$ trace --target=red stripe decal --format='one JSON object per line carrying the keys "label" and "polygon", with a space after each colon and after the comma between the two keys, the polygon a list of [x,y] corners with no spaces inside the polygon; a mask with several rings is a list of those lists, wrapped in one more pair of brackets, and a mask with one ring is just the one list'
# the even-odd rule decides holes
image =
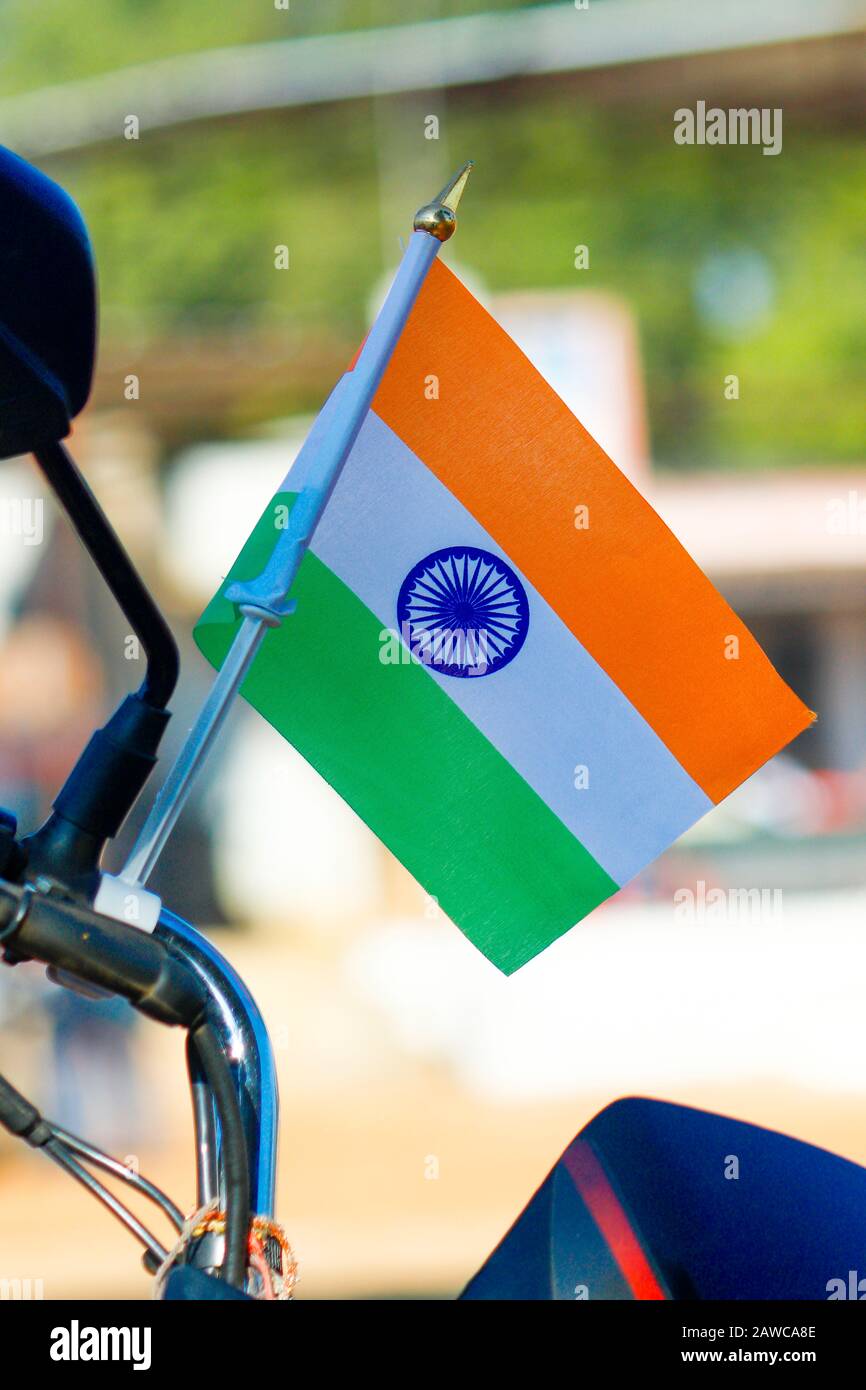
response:
{"label": "red stripe decal", "polygon": [[609,1247],[613,1256],[637,1301],[665,1301],[668,1296],[658,1280],[641,1245],[640,1241],[592,1148],[584,1141],[576,1141],[564,1154],[564,1163],[576,1187]]}

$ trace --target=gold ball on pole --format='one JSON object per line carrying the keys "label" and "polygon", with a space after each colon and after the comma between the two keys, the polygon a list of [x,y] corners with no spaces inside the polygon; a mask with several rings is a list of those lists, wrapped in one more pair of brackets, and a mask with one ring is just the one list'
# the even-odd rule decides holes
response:
{"label": "gold ball on pole", "polygon": [[420,208],[414,219],[414,230],[426,232],[441,242],[448,240],[453,234],[457,227],[456,210],[473,166],[470,160],[460,169],[439,193],[434,200]]}
{"label": "gold ball on pole", "polygon": [[419,209],[415,216],[413,226],[415,231],[425,231],[443,243],[450,238],[456,229],[457,219],[452,209],[443,204],[431,203]]}

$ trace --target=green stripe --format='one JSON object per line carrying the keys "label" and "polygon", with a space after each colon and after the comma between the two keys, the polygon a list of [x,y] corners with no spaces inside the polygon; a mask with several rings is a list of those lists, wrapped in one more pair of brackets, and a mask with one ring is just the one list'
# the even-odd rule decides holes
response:
{"label": "green stripe", "polygon": [[[337,790],[472,941],[493,962],[507,973],[517,969],[618,889],[616,884],[548,807],[418,663],[384,664],[379,660],[381,623],[319,559],[307,552],[292,592],[298,610],[266,636],[241,693]],[[207,608],[194,633],[200,650],[219,667],[240,622],[221,591]],[[281,494],[268,507],[225,582],[259,574],[274,543],[273,507],[291,504],[292,494]]]}

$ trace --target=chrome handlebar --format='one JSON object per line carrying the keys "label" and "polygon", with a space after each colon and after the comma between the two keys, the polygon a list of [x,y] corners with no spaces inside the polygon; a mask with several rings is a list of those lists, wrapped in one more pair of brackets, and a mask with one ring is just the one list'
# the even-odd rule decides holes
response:
{"label": "chrome handlebar", "polygon": [[[256,1215],[274,1217],[279,1113],[278,1085],[271,1042],[260,1011],[246,985],[227,959],[198,931],[170,910],[163,909],[154,934],[179,958],[189,965],[206,989],[210,1004],[208,1014],[231,1069],[240,1106],[249,1155],[251,1208]],[[202,1205],[224,1194],[220,1137],[213,1097],[192,1049],[188,1058],[196,1133],[198,1205]]]}

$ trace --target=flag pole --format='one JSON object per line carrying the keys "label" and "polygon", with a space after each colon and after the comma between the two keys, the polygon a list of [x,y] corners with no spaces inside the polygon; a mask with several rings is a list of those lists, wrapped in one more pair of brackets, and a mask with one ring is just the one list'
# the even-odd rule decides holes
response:
{"label": "flag pole", "polygon": [[262,642],[269,629],[280,625],[296,606],[289,593],[310,540],[357,437],[421,287],[442,243],[450,238],[457,226],[456,211],[473,165],[467,162],[432,201],[415,214],[412,234],[385,301],[363,345],[354,368],[340,379],[314,426],[304,452],[308,464],[303,484],[263,571],[253,580],[230,584],[224,593],[243,619],[207,697],[158,794],[119,876],[103,874],[94,904],[97,910],[152,930],[161,908],[159,898],[143,889]]}

